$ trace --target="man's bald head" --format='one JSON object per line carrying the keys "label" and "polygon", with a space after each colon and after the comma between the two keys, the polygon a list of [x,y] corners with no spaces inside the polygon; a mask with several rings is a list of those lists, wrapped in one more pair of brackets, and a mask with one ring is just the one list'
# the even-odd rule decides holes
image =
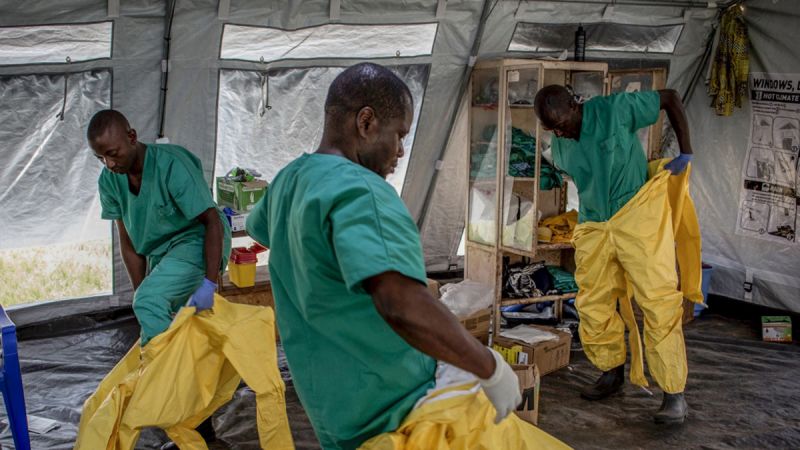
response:
{"label": "man's bald head", "polygon": [[399,160],[405,153],[403,142],[404,137],[409,134],[413,118],[413,101],[409,88],[400,78],[387,68],[373,63],[361,63],[348,68],[336,77],[329,88],[325,104],[325,125],[319,151],[326,152],[336,151],[352,161],[363,166],[384,178],[395,171]]}
{"label": "man's bald head", "polygon": [[559,137],[566,137],[578,140],[580,132],[581,113],[579,105],[575,98],[573,93],[564,86],[556,85],[550,85],[541,89],[537,94],[534,101],[535,112],[544,128],[551,130]]}
{"label": "man's bald head", "polygon": [[125,133],[130,130],[130,126],[128,120],[123,114],[115,110],[109,109],[97,112],[90,121],[87,130],[87,139],[91,142],[95,140],[109,129],[119,127],[122,132]]}
{"label": "man's bald head", "polygon": [[371,63],[361,63],[348,68],[336,77],[329,88],[325,104],[325,115],[332,118],[342,118],[349,114],[354,114],[367,106],[371,107],[379,118],[391,118],[403,116],[406,110],[412,103],[412,98],[410,90],[402,80],[390,70],[385,67]]}

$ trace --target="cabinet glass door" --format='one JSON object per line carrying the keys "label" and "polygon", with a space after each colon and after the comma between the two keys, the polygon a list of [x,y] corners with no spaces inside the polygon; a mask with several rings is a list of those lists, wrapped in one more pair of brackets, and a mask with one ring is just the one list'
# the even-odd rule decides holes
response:
{"label": "cabinet glass door", "polygon": [[537,189],[536,184],[539,179],[536,149],[536,119],[533,107],[534,96],[540,87],[539,79],[540,71],[538,65],[530,68],[514,68],[505,70],[506,92],[506,103],[504,107],[504,141],[503,168],[504,186],[501,216],[502,236],[502,245],[507,248],[528,252],[533,252],[534,238],[537,220],[537,211],[535,199]]}
{"label": "cabinet glass door", "polygon": [[468,232],[467,237],[469,241],[495,246],[497,238],[496,222],[497,206],[497,170],[499,134],[498,129],[498,107],[500,87],[499,82],[499,69],[477,69],[473,71],[472,84],[472,94],[470,115],[471,125],[469,160]]}

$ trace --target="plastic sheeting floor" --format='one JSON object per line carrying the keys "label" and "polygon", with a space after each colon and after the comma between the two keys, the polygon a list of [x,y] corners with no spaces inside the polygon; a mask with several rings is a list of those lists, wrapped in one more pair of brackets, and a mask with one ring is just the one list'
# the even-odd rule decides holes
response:
{"label": "plastic sheeting floor", "polygon": [[[711,314],[689,324],[685,330],[690,369],[687,397],[691,410],[688,422],[682,426],[660,427],[653,424],[650,415],[660,404],[660,391],[653,389],[654,396],[629,384],[621,394],[600,402],[585,402],[577,393],[580,386],[593,380],[598,374],[580,351],[573,352],[571,366],[542,378],[540,427],[576,448],[800,448],[800,383],[800,344],[764,344],[753,321]],[[82,403],[135,340],[138,330],[134,320],[123,317],[94,330],[39,339],[26,338],[29,333],[21,332],[20,352],[29,414],[61,421],[60,428],[43,435],[32,434],[33,449],[72,449]],[[214,425],[223,442],[212,445],[212,449],[258,449],[254,416],[255,400],[250,390],[242,386],[231,402],[214,415]],[[283,359],[280,363],[287,385],[287,407],[297,449],[320,448],[291,384]],[[162,431],[148,429],[143,432],[137,448],[156,449],[166,439]],[[3,448],[14,448],[7,431],[0,438]],[[52,336],[55,330],[43,330]],[[5,420],[3,409],[0,419]]]}

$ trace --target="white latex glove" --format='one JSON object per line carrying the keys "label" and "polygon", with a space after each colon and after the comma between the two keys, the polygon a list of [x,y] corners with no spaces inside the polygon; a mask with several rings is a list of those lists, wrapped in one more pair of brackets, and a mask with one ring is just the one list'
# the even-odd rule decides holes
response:
{"label": "white latex glove", "polygon": [[522,399],[520,391],[518,378],[511,367],[496,350],[489,348],[496,362],[496,367],[494,372],[489,379],[478,379],[485,393],[495,408],[497,412],[495,423],[499,423],[521,403]]}

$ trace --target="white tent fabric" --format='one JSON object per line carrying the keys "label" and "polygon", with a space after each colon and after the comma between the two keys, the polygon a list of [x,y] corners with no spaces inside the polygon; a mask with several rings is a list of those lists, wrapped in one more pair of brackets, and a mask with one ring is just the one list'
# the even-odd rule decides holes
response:
{"label": "white tent fabric", "polygon": [[[419,95],[416,134],[402,185],[402,195],[413,216],[420,221],[429,271],[446,270],[463,264],[457,252],[464,226],[466,153],[464,113],[448,128],[460,104],[461,77],[474,61],[472,51],[485,5],[487,13],[476,58],[555,56],[558,52],[533,53],[508,50],[516,29],[536,29],[534,23],[574,30],[578,23],[593,24],[613,35],[614,24],[653,27],[682,27],[673,53],[588,50],[587,59],[609,60],[612,67],[646,67],[652,64],[669,65],[668,86],[685,93],[702,59],[718,10],[687,1],[617,2],[610,8],[606,2],[509,1],[451,0],[442,5],[436,0],[383,1],[343,0],[335,12],[329,0],[261,2],[254,0],[178,0],[171,29],[169,64],[162,61],[168,10],[162,0],[120,0],[118,13],[109,17],[109,2],[97,0],[27,1],[0,0],[0,27],[10,27],[113,22],[112,58],[56,64],[59,55],[37,64],[15,65],[0,59],[0,77],[20,83],[24,76],[56,78],[70,72],[70,78],[110,72],[110,100],[91,88],[84,100],[112,106],[127,115],[143,141],[152,142],[158,134],[162,68],[169,70],[163,131],[170,141],[184,146],[202,159],[208,180],[233,164],[248,166],[248,160],[264,160],[256,142],[283,134],[286,147],[312,147],[319,125],[310,111],[336,70],[362,60],[344,47],[334,55],[312,49],[300,59],[265,58],[264,62],[220,59],[224,25],[291,30],[348,25],[412,25],[437,24],[432,50],[374,60],[405,72],[415,94]],[[688,106],[697,154],[693,182],[704,235],[706,260],[716,266],[711,292],[799,312],[800,247],[780,246],[733,234],[744,157],[749,105],[727,118],[715,117],[701,79]],[[793,42],[800,4],[787,0],[747,0],[745,17],[750,27],[752,46],[751,71],[800,73],[800,54]],[[317,93],[273,122],[277,126],[242,124],[250,139],[245,156],[230,152],[237,137],[218,128],[238,108],[257,114],[261,97],[259,74],[269,73],[270,101],[280,101],[281,95],[296,95],[291,83],[305,83]],[[32,321],[130,302],[132,293],[121,261],[114,255],[114,294],[98,298],[39,305],[16,312]],[[0,186],[10,186],[14,178],[11,162],[21,160],[22,167],[35,160],[35,154],[4,138]],[[610,40],[631,50],[642,48],[640,33],[621,31]],[[35,210],[35,205],[12,195],[13,189],[0,202],[1,210]],[[87,166],[62,175],[92,186],[97,169]],[[74,191],[82,216],[63,219],[73,225],[84,219],[91,191]],[[81,115],[67,138],[71,147],[81,145],[86,117]],[[45,225],[21,221],[34,235],[46,239]],[[2,119],[0,133],[12,134],[25,129]],[[6,96],[0,97],[1,114],[18,107]],[[61,240],[80,232],[77,225],[63,226]],[[743,282],[753,279],[753,292],[743,292]],[[26,140],[36,140],[37,134],[23,131]],[[262,167],[265,173],[274,173],[279,167]],[[314,34],[324,45],[325,34]],[[294,136],[303,127],[302,139]]]}
{"label": "white tent fabric", "polygon": [[[271,181],[280,169],[304,152],[312,152],[321,138],[324,113],[323,107],[327,93],[327,87],[344,68],[340,67],[315,67],[298,69],[282,69],[268,73],[264,72],[224,69],[220,71],[215,172],[216,176],[222,176],[235,166],[256,169],[266,181]],[[396,171],[387,178],[400,194],[413,145],[428,74],[428,65],[393,66],[394,71],[409,85],[414,102],[415,118],[408,136],[404,141],[407,156],[400,161]]]}
{"label": "white tent fabric", "polygon": [[[750,130],[750,104],[749,100],[730,117],[716,117],[709,106],[710,102],[701,85],[688,106],[687,113],[691,119],[693,137],[697,154],[693,176],[693,194],[701,222],[704,259],[715,267],[711,287],[712,292],[732,298],[790,311],[800,312],[800,245],[785,245],[735,234],[740,193],[743,181],[741,174],[747,152]],[[800,6],[797,2],[764,0],[747,2],[744,8],[751,44],[750,73],[765,72],[795,74],[800,73],[800,51],[790,37],[797,34],[797,25],[800,21]],[[752,283],[752,291],[745,290],[745,283]]]}

